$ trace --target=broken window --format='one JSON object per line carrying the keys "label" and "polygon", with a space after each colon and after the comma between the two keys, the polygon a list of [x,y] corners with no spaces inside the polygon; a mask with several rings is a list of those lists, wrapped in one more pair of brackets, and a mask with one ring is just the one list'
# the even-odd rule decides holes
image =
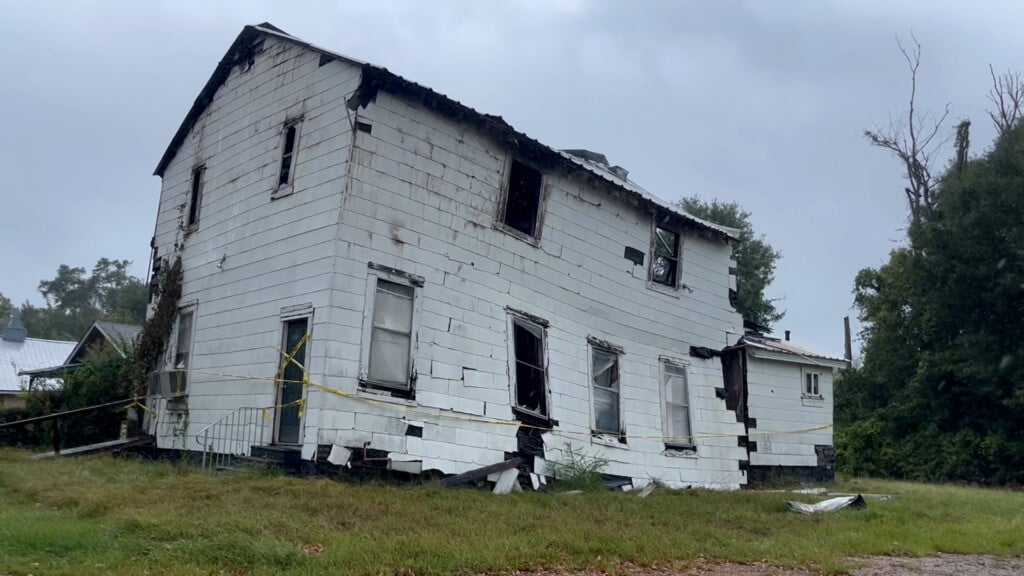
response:
{"label": "broken window", "polygon": [[804,377],[804,394],[811,396],[820,396],[820,386],[819,388],[820,373],[816,372],[805,372]]}
{"label": "broken window", "polygon": [[547,416],[546,381],[544,351],[544,327],[520,318],[512,318],[514,357],[515,400],[517,408],[541,416]]}
{"label": "broken window", "polygon": [[663,365],[663,374],[665,409],[665,426],[666,446],[691,448],[694,444],[691,437],[691,429],[687,380],[685,367],[666,362]]}
{"label": "broken window", "polygon": [[592,347],[592,370],[591,375],[594,401],[594,432],[606,434],[620,435],[622,430],[620,419],[620,401],[619,354],[611,350],[597,347]]}
{"label": "broken window", "polygon": [[368,382],[383,387],[401,390],[410,390],[410,384],[414,291],[412,286],[400,284],[382,279],[377,279],[373,305],[368,364],[366,376]]}
{"label": "broken window", "polygon": [[193,169],[192,174],[191,187],[188,206],[187,227],[192,228],[198,225],[204,182],[205,166],[201,165]]}
{"label": "broken window", "polygon": [[537,233],[542,184],[542,174],[537,170],[517,160],[513,159],[511,163],[502,221],[507,226],[531,237],[535,237]]}
{"label": "broken window", "polygon": [[299,121],[292,121],[285,124],[283,137],[281,161],[279,173],[278,187],[283,187],[291,184],[294,171],[297,147],[298,131]]}
{"label": "broken window", "polygon": [[177,370],[187,370],[189,366],[194,312],[190,310],[180,312],[178,320],[174,367]]}
{"label": "broken window", "polygon": [[680,237],[678,233],[656,226],[655,231],[651,279],[655,283],[671,287],[677,287],[678,278]]}

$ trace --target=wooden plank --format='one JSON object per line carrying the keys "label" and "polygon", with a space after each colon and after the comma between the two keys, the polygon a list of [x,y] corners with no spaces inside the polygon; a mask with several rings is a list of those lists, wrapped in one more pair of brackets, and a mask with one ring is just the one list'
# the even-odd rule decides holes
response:
{"label": "wooden plank", "polygon": [[501,472],[518,467],[521,462],[519,458],[515,458],[449,477],[442,480],[442,485],[446,487],[452,487],[471,482],[484,479],[492,473]]}
{"label": "wooden plank", "polygon": [[146,444],[153,441],[150,436],[124,439],[119,439],[62,450],[58,453],[52,452],[48,452],[34,455],[29,458],[35,460],[47,459],[59,456],[67,456],[82,455],[107,451],[119,448]]}

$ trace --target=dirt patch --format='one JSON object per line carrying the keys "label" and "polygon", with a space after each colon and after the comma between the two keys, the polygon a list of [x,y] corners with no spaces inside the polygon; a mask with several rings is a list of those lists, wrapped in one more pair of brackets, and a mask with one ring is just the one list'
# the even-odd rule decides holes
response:
{"label": "dirt patch", "polygon": [[[851,576],[1021,576],[1024,572],[1024,558],[998,558],[993,556],[940,554],[936,556],[923,558],[877,557],[850,559]],[[818,572],[796,569],[785,569],[762,563],[745,565],[703,560],[689,566],[668,568],[656,567],[644,568],[624,563],[611,571],[596,569],[581,571],[551,570],[534,572],[516,571],[509,574],[517,576],[605,576],[611,574],[621,576],[812,576]]]}

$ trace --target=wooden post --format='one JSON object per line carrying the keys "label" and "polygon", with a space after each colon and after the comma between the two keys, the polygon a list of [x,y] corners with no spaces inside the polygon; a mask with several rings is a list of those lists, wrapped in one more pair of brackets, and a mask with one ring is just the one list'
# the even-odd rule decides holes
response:
{"label": "wooden post", "polygon": [[852,345],[850,324],[850,320],[849,316],[844,316],[844,335],[845,355],[844,359],[846,360],[848,368],[852,366]]}
{"label": "wooden post", "polygon": [[52,443],[53,451],[55,455],[60,453],[60,445],[61,441],[60,432],[60,427],[61,419],[57,418],[52,421]]}

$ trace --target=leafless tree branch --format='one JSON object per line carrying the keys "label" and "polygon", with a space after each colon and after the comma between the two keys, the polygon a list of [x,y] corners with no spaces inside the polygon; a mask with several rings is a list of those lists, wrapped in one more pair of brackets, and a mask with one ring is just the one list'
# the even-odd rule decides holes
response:
{"label": "leafless tree branch", "polygon": [[943,128],[950,112],[948,103],[940,115],[921,114],[916,107],[917,81],[921,58],[921,45],[912,33],[913,44],[907,47],[897,35],[896,42],[910,72],[910,94],[907,113],[896,123],[890,118],[889,128],[883,130],[877,127],[873,130],[865,130],[865,136],[872,145],[888,150],[897,157],[903,166],[908,183],[904,190],[907,197],[912,223],[918,223],[931,217],[934,206],[934,191],[938,180],[933,174],[936,156],[948,142],[949,135],[943,136]]}
{"label": "leafless tree branch", "polygon": [[995,109],[987,111],[999,134],[1003,134],[1013,128],[1022,119],[1022,106],[1024,106],[1024,82],[1019,72],[1007,72],[997,77],[991,64],[989,65],[992,82],[992,86],[988,96]]}

